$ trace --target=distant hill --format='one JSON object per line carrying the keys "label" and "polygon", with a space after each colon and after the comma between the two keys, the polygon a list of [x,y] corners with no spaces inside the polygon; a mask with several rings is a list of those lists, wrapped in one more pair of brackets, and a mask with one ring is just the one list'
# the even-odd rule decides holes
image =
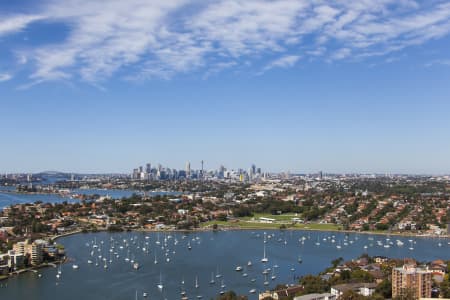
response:
{"label": "distant hill", "polygon": [[42,171],[44,172],[36,173],[36,175],[45,176],[55,176],[57,177],[62,176],[66,176],[69,174],[67,173],[56,171]]}

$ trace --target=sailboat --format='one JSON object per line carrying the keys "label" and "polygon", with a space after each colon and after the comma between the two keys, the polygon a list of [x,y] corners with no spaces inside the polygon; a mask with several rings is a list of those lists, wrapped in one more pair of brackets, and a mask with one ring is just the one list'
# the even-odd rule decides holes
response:
{"label": "sailboat", "polygon": [[265,286],[269,285],[269,283],[267,279],[267,275],[265,275],[265,279],[263,283]]}
{"label": "sailboat", "polygon": [[211,276],[210,284],[215,284],[214,275],[214,271],[213,273],[212,271]]}
{"label": "sailboat", "polygon": [[219,267],[217,266],[216,278],[219,278],[223,276],[219,273]]}
{"label": "sailboat", "polygon": [[182,297],[186,296],[186,292],[184,288],[184,282],[185,284],[184,279],[184,277],[182,277],[181,286],[181,293],[180,291],[181,296],[184,296]]}
{"label": "sailboat", "polygon": [[161,292],[163,288],[162,278],[162,275],[160,271],[160,280],[158,284],[157,285],[158,288]]}
{"label": "sailboat", "polygon": [[275,271],[275,267],[274,269],[273,267],[272,272],[271,280],[275,280],[276,278]]}
{"label": "sailboat", "polygon": [[158,263],[156,253],[155,254],[154,264],[157,264]]}
{"label": "sailboat", "polygon": [[61,269],[61,265],[59,265],[58,270],[56,276],[57,279],[60,279],[62,273]]}
{"label": "sailboat", "polygon": [[266,256],[266,248],[264,243],[264,250],[263,259],[262,257],[261,262],[265,263],[268,262],[268,258]]}
{"label": "sailboat", "polygon": [[246,271],[246,269],[245,267],[243,274],[242,275],[243,277],[247,277],[248,275]]}
{"label": "sailboat", "polygon": [[199,288],[198,280],[198,276],[196,276],[195,279],[195,288]]}

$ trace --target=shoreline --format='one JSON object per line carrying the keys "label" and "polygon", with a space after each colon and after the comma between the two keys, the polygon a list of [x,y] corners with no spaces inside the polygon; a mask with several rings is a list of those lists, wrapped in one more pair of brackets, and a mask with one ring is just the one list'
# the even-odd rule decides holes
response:
{"label": "shoreline", "polygon": [[61,260],[46,263],[36,266],[34,266],[18,270],[11,272],[7,275],[4,276],[0,276],[0,281],[5,281],[13,278],[18,277],[23,274],[29,272],[38,273],[38,270],[50,267],[56,268],[58,264],[63,264],[69,261],[68,257],[66,256]]}
{"label": "shoreline", "polygon": [[[376,232],[368,231],[358,231],[334,229],[325,229],[303,228],[288,228],[282,229],[270,227],[248,227],[242,228],[238,226],[227,226],[219,225],[218,229],[214,230],[211,225],[209,225],[202,228],[184,229],[148,229],[142,228],[127,230],[111,232],[112,233],[141,232],[182,232],[189,233],[218,231],[216,232],[225,231],[247,231],[251,230],[256,231],[272,230],[277,231],[303,231],[326,232],[338,233],[353,234],[375,235],[382,236],[414,237],[419,238],[435,238],[450,239],[450,235],[429,235],[425,234],[403,233]],[[77,231],[56,236],[51,239],[55,240],[59,238],[76,234],[80,233],[84,233],[80,230]],[[102,228],[95,231],[89,231],[85,233],[108,232],[107,228]]]}
{"label": "shoreline", "polygon": [[[246,231],[250,230],[257,231],[269,230],[282,231],[304,231],[325,232],[370,235],[407,237],[445,239],[450,239],[450,235],[434,235],[410,233],[388,232],[363,231],[359,231],[336,229],[327,229],[305,228],[290,228],[288,227],[284,229],[274,228],[269,226],[265,227],[258,226],[254,227],[249,226],[244,228],[237,226],[226,226],[218,224],[218,229],[213,229],[211,225],[199,228],[187,229],[151,229],[141,228],[128,230],[124,229],[123,231],[116,231],[117,233],[136,232],[184,232],[188,233],[218,231]],[[103,232],[108,232],[108,228],[101,228],[96,231],[81,232],[83,230],[79,230],[51,237],[50,238],[53,242],[60,238],[77,234]]]}
{"label": "shoreline", "polygon": [[[426,238],[424,237],[432,238],[437,238],[450,239],[450,234],[440,235],[430,235],[422,233],[412,233],[390,232],[368,231],[360,231],[337,229],[330,229],[304,228],[297,228],[287,227],[283,229],[271,227],[257,226],[253,227],[249,226],[244,228],[238,226],[236,227],[231,226],[229,227],[222,225],[218,224],[218,231],[220,231],[222,227],[226,230],[270,230],[293,231],[310,231],[329,232],[333,232],[351,234],[377,235],[384,236],[414,237]],[[209,229],[210,225],[204,227],[205,228],[209,228],[205,230],[201,229],[199,230],[193,229],[193,231],[212,231],[213,229]]]}

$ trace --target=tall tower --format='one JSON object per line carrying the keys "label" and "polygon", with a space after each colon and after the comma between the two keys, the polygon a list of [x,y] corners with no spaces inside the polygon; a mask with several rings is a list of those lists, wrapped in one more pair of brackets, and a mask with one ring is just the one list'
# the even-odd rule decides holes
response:
{"label": "tall tower", "polygon": [[201,164],[201,177],[203,180],[204,174],[204,162],[202,159]]}
{"label": "tall tower", "polygon": [[190,162],[188,162],[190,161],[186,162],[186,178],[190,178],[191,177],[191,173]]}

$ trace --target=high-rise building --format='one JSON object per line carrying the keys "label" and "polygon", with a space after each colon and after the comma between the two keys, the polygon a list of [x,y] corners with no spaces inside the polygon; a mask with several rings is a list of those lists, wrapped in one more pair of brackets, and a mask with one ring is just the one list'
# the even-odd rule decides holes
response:
{"label": "high-rise building", "polygon": [[26,243],[24,242],[18,242],[13,245],[13,250],[16,254],[25,255],[26,253]]}
{"label": "high-rise building", "polygon": [[135,168],[137,169],[133,169],[132,175],[132,179],[138,179],[139,177],[139,169]]}
{"label": "high-rise building", "polygon": [[19,242],[13,245],[13,250],[16,255],[23,256],[28,256],[30,261],[31,265],[38,265],[42,263],[43,262],[44,248],[47,244],[47,242],[43,240],[36,240],[30,244],[30,240],[26,240],[25,242]]}
{"label": "high-rise building", "polygon": [[146,166],[146,173],[149,174],[151,173],[151,163],[147,163]]}
{"label": "high-rise building", "polygon": [[38,265],[42,263],[43,261],[44,246],[46,245],[46,242],[42,240],[35,240],[31,245],[30,257],[32,266],[33,265]]}
{"label": "high-rise building", "polygon": [[201,164],[201,169],[200,178],[203,179],[204,175],[204,162],[202,159]]}
{"label": "high-rise building", "polygon": [[191,176],[191,171],[190,162],[186,162],[186,178],[190,178]]}
{"label": "high-rise building", "polygon": [[404,265],[403,267],[393,268],[392,273],[392,297],[408,297],[408,299],[431,298],[432,275],[432,271],[426,268],[422,268],[411,265]]}

